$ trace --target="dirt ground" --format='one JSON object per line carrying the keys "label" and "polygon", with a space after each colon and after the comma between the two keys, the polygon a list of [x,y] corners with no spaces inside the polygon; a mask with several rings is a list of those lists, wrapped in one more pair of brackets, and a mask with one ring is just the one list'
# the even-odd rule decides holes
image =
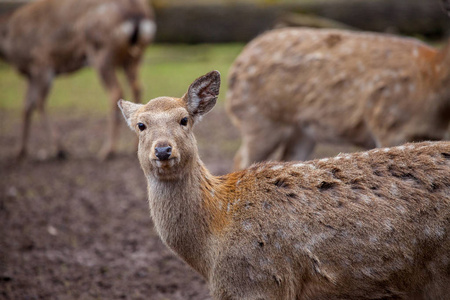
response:
{"label": "dirt ground", "polygon": [[[91,115],[75,114],[70,111],[53,114],[53,121],[63,136],[63,141],[70,155],[67,160],[61,161],[51,158],[48,138],[37,118],[33,124],[29,159],[18,164],[13,159],[19,143],[20,121],[18,116],[0,112],[0,299],[193,299],[197,300],[210,299],[206,282],[164,246],[153,228],[146,199],[146,184],[134,150],[135,141],[133,134],[123,123],[120,142],[119,155],[114,159],[104,162],[97,161],[96,156],[107,130],[107,118]],[[222,174],[229,171],[234,153],[239,144],[239,135],[225,115],[223,108],[218,106],[196,128],[197,138],[202,159],[214,174]],[[315,153],[315,157],[337,154],[343,149],[322,147]]]}

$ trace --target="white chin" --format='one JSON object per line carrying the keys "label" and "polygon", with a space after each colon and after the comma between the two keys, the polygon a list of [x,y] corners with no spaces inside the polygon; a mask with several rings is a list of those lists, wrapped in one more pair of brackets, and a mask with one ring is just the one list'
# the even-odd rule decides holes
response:
{"label": "white chin", "polygon": [[165,161],[155,160],[156,167],[163,169],[167,169],[173,167],[176,161],[175,159],[170,159]]}
{"label": "white chin", "polygon": [[156,175],[161,178],[169,177],[173,177],[174,176],[178,173],[177,169],[177,165],[180,161],[179,158],[171,158],[171,159],[163,161],[157,160],[153,160],[152,163]]}

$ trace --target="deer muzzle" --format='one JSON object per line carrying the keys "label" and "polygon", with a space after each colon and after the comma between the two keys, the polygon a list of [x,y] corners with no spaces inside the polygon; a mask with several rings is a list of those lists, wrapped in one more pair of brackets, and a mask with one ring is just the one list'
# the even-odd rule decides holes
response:
{"label": "deer muzzle", "polygon": [[172,147],[170,146],[163,146],[161,147],[155,147],[154,152],[155,152],[155,156],[161,161],[165,161],[169,159],[172,153]]}

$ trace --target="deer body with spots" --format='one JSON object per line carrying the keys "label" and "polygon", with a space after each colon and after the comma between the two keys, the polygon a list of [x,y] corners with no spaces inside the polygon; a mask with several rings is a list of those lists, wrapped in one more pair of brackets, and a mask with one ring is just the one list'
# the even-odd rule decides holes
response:
{"label": "deer body with spots", "polygon": [[111,100],[111,111],[109,136],[99,155],[103,158],[111,156],[115,151],[120,113],[115,103],[124,96],[115,73],[118,67],[124,71],[133,93],[134,101],[140,102],[141,88],[138,79],[138,69],[145,47],[152,41],[155,31],[155,25],[153,13],[146,0],[40,0],[23,6],[0,22],[0,57],[13,65],[27,80],[28,85],[25,97],[22,134],[19,157],[25,157],[27,153],[27,144],[33,111],[37,108],[42,113],[44,124],[51,137],[59,155],[65,154],[59,139],[59,134],[47,119],[45,112],[45,103],[54,77],[63,74],[71,73],[87,65],[94,67],[108,92]]}
{"label": "deer body with spots", "polygon": [[192,126],[214,106],[219,91],[220,73],[213,71],[195,80],[182,98],[159,97],[143,105],[121,100],[119,105],[128,124],[139,136],[138,159],[147,180],[150,210],[156,229],[164,243],[209,281],[213,299],[445,299],[450,292],[450,142],[427,142],[342,155],[332,158],[305,162],[261,163],[244,170],[218,177],[207,171],[199,156]]}
{"label": "deer body with spots", "polygon": [[280,160],[306,160],[317,142],[349,144],[367,148],[394,146],[407,142],[443,139],[449,128],[450,116],[450,43],[439,51],[417,40],[372,33],[359,33],[341,30],[332,30],[285,28],[271,31],[260,36],[248,44],[232,65],[229,76],[229,88],[226,99],[227,112],[242,134],[242,144],[235,158],[235,169],[242,169],[255,162],[271,159]]}

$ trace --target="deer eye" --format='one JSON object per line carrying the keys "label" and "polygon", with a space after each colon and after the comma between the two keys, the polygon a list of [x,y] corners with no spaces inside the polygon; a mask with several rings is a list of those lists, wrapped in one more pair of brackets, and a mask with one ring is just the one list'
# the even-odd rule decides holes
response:
{"label": "deer eye", "polygon": [[146,125],[142,123],[137,123],[137,125],[140,131],[142,131],[146,129]]}
{"label": "deer eye", "polygon": [[186,117],[185,116],[182,120],[181,118],[180,125],[185,126],[188,124],[188,118]]}

